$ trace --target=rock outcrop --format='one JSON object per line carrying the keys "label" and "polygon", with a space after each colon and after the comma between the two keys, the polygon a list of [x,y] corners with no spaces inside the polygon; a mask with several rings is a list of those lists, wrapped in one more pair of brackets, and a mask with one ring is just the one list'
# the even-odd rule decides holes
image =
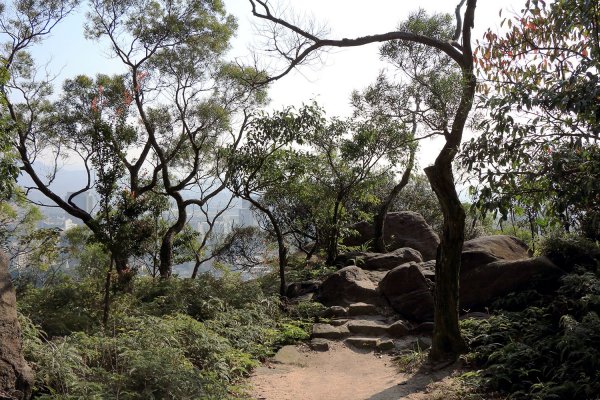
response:
{"label": "rock outcrop", "polygon": [[317,300],[328,306],[338,305],[339,306],[346,306],[350,304],[362,302],[380,305],[385,305],[385,301],[379,292],[376,285],[362,269],[356,266],[348,266],[336,272],[323,281],[317,295]]}
{"label": "rock outcrop", "polygon": [[316,280],[311,280],[309,281],[295,282],[288,285],[286,289],[286,296],[289,298],[293,298],[305,295],[311,293],[316,293],[318,290],[321,282]]}
{"label": "rock outcrop", "polygon": [[434,301],[431,289],[426,279],[419,268],[417,263],[412,262],[397,267],[390,271],[379,284],[380,290],[396,312],[408,319],[420,322],[427,321],[431,321],[433,317]]}
{"label": "rock outcrop", "polygon": [[[388,249],[393,250],[403,247],[408,247],[416,250],[420,252],[424,261],[434,260],[436,258],[437,248],[440,242],[439,237],[427,223],[421,215],[415,212],[405,211],[397,212],[388,213],[386,217],[384,237]],[[367,222],[361,222],[350,227],[358,232],[357,234],[344,240],[344,244],[350,246],[360,246],[372,240],[374,235],[374,228],[372,224]]]}
{"label": "rock outcrop", "polygon": [[478,267],[497,261],[504,260],[519,260],[526,259],[531,257],[531,253],[526,243],[519,239],[508,235],[496,235],[492,236],[483,236],[464,242],[461,263],[461,271],[466,272]]}
{"label": "rock outcrop", "polygon": [[14,291],[8,269],[8,263],[6,257],[0,251],[0,398],[13,399],[21,400],[30,398],[34,377],[32,371],[23,358],[20,326],[17,319],[16,300]]}
{"label": "rock outcrop", "polygon": [[342,254],[336,259],[336,263],[344,265],[355,265],[365,270],[375,270],[386,271],[392,269],[397,266],[413,261],[414,262],[422,262],[423,260],[421,253],[413,248],[403,247],[387,253],[359,252],[353,252]]}
{"label": "rock outcrop", "polygon": [[531,252],[525,242],[515,237],[504,235],[495,235],[476,238],[465,243],[463,247],[460,283],[460,300],[462,308],[481,307],[488,305],[496,298],[530,286],[540,287],[546,285],[553,285],[564,272],[546,257],[531,258]]}
{"label": "rock outcrop", "polygon": [[565,273],[546,257],[539,257],[516,260],[501,260],[495,261],[469,269],[461,274],[460,283],[460,300],[461,308],[482,307],[490,304],[493,299],[530,286],[541,288],[545,286],[553,287],[558,278]]}

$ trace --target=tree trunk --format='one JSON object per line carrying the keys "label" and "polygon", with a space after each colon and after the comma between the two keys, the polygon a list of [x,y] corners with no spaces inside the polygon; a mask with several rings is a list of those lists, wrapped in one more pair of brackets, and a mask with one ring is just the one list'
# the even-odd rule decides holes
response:
{"label": "tree trunk", "polygon": [[[436,259],[436,272],[434,326],[432,346],[430,357],[431,361],[453,360],[467,348],[461,336],[458,322],[459,292],[459,282],[462,250],[464,241],[465,213],[455,188],[452,167],[453,160],[460,148],[464,128],[473,103],[476,86],[476,79],[473,73],[473,60],[471,42],[471,32],[477,0],[467,0],[467,5],[462,26],[462,60],[457,63],[461,66],[463,80],[461,91],[461,98],[450,131],[445,133],[445,143],[432,166],[425,168],[425,172],[440,204],[444,218],[443,232]],[[457,15],[462,3],[457,8]]]}
{"label": "tree trunk", "polygon": [[187,220],[187,215],[186,206],[183,198],[179,192],[171,193],[171,197],[175,199],[178,209],[178,219],[173,225],[169,227],[163,236],[159,253],[160,259],[159,271],[161,279],[167,279],[171,277],[173,264],[173,243],[176,235],[182,231]]}
{"label": "tree trunk", "polygon": [[338,197],[334,206],[334,212],[328,240],[326,265],[333,265],[338,254],[339,222],[339,216],[341,201]]}
{"label": "tree trunk", "polygon": [[103,320],[103,325],[106,329],[108,321],[110,308],[110,294],[111,278],[113,267],[114,261],[114,257],[115,256],[111,255],[110,265],[106,275],[104,291],[104,297]]}
{"label": "tree trunk", "polygon": [[387,213],[388,213],[392,203],[405,186],[408,184],[414,163],[414,160],[416,151],[416,147],[411,149],[409,161],[400,181],[392,190],[379,209],[374,221],[374,228],[375,232],[374,239],[374,251],[381,253],[387,252],[384,237],[385,231],[385,220]]}
{"label": "tree trunk", "polygon": [[280,282],[280,296],[283,298],[286,294],[286,283],[285,272],[287,265],[287,256],[288,250],[285,241],[284,235],[277,220],[271,211],[248,194],[242,198],[250,202],[255,207],[266,215],[272,225],[278,245],[279,272]]}
{"label": "tree trunk", "polygon": [[199,269],[201,265],[201,261],[199,256],[197,255],[199,254],[195,254],[195,263],[191,277],[191,279],[195,279],[196,278],[199,271]]}
{"label": "tree trunk", "polygon": [[173,260],[173,243],[175,234],[171,227],[163,237],[161,244],[160,251],[160,255],[159,274],[162,279],[166,279],[170,278],[172,270]]}
{"label": "tree trunk", "polygon": [[21,331],[17,316],[15,293],[8,270],[8,261],[4,254],[0,252],[0,398],[23,400],[30,399],[34,378],[33,372],[23,357]]}
{"label": "tree trunk", "polygon": [[285,270],[287,266],[287,248],[284,243],[283,236],[278,235],[277,242],[278,240],[278,250],[279,264],[280,286],[280,297],[286,297],[286,285]]}
{"label": "tree trunk", "polygon": [[133,273],[128,263],[129,259],[128,257],[123,255],[118,252],[111,252],[114,262],[115,270],[117,273],[118,280],[120,284],[128,283],[131,279],[133,277]]}
{"label": "tree trunk", "polygon": [[433,360],[441,360],[454,357],[465,351],[466,347],[460,333],[458,316],[459,306],[459,278],[462,249],[464,238],[465,213],[455,189],[451,165],[449,162],[441,165],[437,164],[426,168],[425,172],[441,206],[444,218],[443,233],[437,254],[435,272],[436,276],[435,291],[435,304],[433,344],[430,356]]}

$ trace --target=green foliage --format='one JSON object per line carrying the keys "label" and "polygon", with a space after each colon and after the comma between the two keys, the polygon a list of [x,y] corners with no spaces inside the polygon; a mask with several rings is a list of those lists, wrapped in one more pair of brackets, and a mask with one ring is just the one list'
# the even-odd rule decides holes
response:
{"label": "green foliage", "polygon": [[[482,385],[486,390],[497,391],[507,394],[509,399],[586,399],[597,398],[600,394],[600,377],[597,372],[600,366],[600,274],[596,264],[586,268],[574,267],[573,272],[564,276],[560,287],[554,295],[549,296],[529,291],[508,296],[495,304],[498,313],[485,321],[468,319],[461,322],[462,331],[471,349],[465,360],[484,370],[480,374]],[[550,240],[544,244],[544,253],[556,252],[566,249],[571,250],[576,247],[589,247],[590,243],[584,241],[584,246],[579,245],[572,237],[569,241]]]}
{"label": "green foliage", "polygon": [[196,279],[180,279],[158,280],[147,277],[135,277],[132,293],[112,293],[111,316],[105,329],[101,326],[102,308],[101,282],[89,279],[77,282],[69,280],[57,285],[40,288],[29,288],[19,300],[25,343],[26,357],[36,372],[35,391],[37,398],[57,399],[61,398],[188,399],[216,399],[243,398],[244,393],[239,383],[257,364],[257,360],[270,356],[277,347],[308,339],[312,322],[324,307],[315,303],[302,303],[292,307],[287,316],[282,312],[278,299],[264,296],[258,281],[242,281],[241,274],[223,270],[220,278],[204,273]]}
{"label": "green foliage", "polygon": [[21,291],[25,287],[29,285],[42,285],[60,279],[62,273],[58,269],[63,266],[60,242],[61,237],[59,228],[43,228],[37,227],[43,218],[40,210],[35,206],[27,203],[22,193],[16,192],[9,202],[0,202],[0,246],[11,261],[9,267],[17,291]]}
{"label": "green foliage", "polygon": [[576,235],[563,235],[555,234],[545,237],[541,244],[540,254],[547,256],[564,270],[571,271],[577,266],[592,268],[598,265],[598,256],[600,253],[600,247],[599,243]]}
{"label": "green foliage", "polygon": [[600,16],[597,3],[581,0],[568,0],[552,2],[527,1],[521,15],[505,19],[508,28],[502,35],[488,30],[474,57],[489,85],[481,88],[482,94],[481,101],[491,114],[477,126],[483,133],[466,145],[463,160],[479,182],[474,190],[478,196],[478,205],[481,209],[498,211],[505,219],[514,208],[523,208],[530,218],[544,227],[557,226],[567,231],[579,232],[594,240],[600,237],[600,206],[596,179],[600,166],[600,154],[596,143],[600,129],[598,123],[598,93],[599,39],[597,31]]}
{"label": "green foliage", "polygon": [[18,305],[20,312],[26,315],[50,337],[66,335],[79,331],[91,332],[98,328],[101,309],[101,296],[98,288],[89,282],[78,283],[66,278],[65,281],[56,285],[37,288],[30,288],[21,295]]}
{"label": "green foliage", "polygon": [[195,398],[218,399],[229,398],[228,386],[247,373],[256,365],[249,355],[234,348],[227,340],[210,329],[204,324],[184,315],[177,314],[164,317],[127,317],[112,321],[109,331],[90,334],[80,332],[50,341],[40,338],[40,333],[25,320],[24,329],[26,356],[37,372],[35,390],[39,398],[99,398],[152,399],[191,399]]}

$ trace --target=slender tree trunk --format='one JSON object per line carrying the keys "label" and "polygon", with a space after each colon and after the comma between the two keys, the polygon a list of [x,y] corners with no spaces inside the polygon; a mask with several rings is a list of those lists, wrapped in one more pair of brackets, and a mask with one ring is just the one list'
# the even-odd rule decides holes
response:
{"label": "slender tree trunk", "polygon": [[162,279],[166,279],[170,278],[172,272],[173,258],[173,244],[175,233],[174,229],[169,228],[167,232],[163,237],[161,244],[159,255],[160,255],[159,274]]}
{"label": "slender tree trunk", "polygon": [[374,221],[374,228],[375,232],[374,239],[374,251],[381,253],[386,253],[386,248],[384,234],[385,236],[385,221],[387,213],[388,213],[392,203],[405,186],[408,184],[414,163],[416,148],[410,150],[410,158],[405,170],[400,181],[392,190],[380,207]]}
{"label": "slender tree trunk", "polygon": [[441,206],[444,217],[443,233],[437,254],[435,272],[436,276],[433,344],[430,356],[433,360],[441,360],[454,357],[465,351],[466,347],[460,333],[459,324],[459,279],[462,248],[464,241],[464,235],[465,213],[455,189],[451,165],[450,163],[440,165],[436,164],[425,169],[426,174]]}
{"label": "slender tree trunk", "polygon": [[[414,163],[417,146],[411,146],[408,163],[400,181],[392,190],[379,209],[374,221],[374,251],[381,253],[387,252],[384,237],[385,231],[385,220],[392,203],[405,186],[408,184]],[[420,110],[420,96],[417,95],[415,99],[416,107],[415,112],[412,116],[412,137],[414,138],[417,132],[418,127],[416,115]]]}
{"label": "slender tree trunk", "polygon": [[272,226],[278,245],[279,274],[280,282],[280,296],[283,298],[286,294],[286,279],[285,275],[287,264],[287,257],[288,251],[283,233],[276,218],[271,211],[249,195],[243,197],[250,202],[255,207],[266,215]]}
{"label": "slender tree trunk", "polygon": [[201,261],[199,256],[197,255],[199,254],[195,254],[195,263],[191,277],[191,279],[195,279],[196,278],[199,271],[199,269],[201,265]]}
{"label": "slender tree trunk", "polygon": [[338,254],[339,224],[339,216],[341,201],[338,195],[338,199],[336,199],[330,232],[328,240],[327,256],[326,263],[329,265],[333,265]]}
{"label": "slender tree trunk", "polygon": [[110,294],[111,278],[114,262],[114,257],[111,253],[111,258],[109,268],[106,275],[104,291],[104,297],[103,320],[103,325],[106,329],[108,321],[110,308]]}
{"label": "slender tree trunk", "polygon": [[278,234],[277,236],[278,248],[279,267],[280,283],[280,296],[285,298],[287,285],[286,283],[285,270],[287,266],[287,248],[284,242],[284,239],[282,235]]}
{"label": "slender tree trunk", "polygon": [[318,235],[309,251],[306,251],[306,261],[309,261],[312,257],[316,251],[319,245],[319,240]]}
{"label": "slender tree trunk", "polygon": [[171,277],[173,264],[173,244],[175,236],[182,231],[185,226],[187,218],[186,206],[182,197],[177,191],[175,194],[171,194],[176,201],[178,209],[178,219],[173,225],[169,227],[163,236],[159,253],[160,259],[159,271],[161,279],[167,279]]}

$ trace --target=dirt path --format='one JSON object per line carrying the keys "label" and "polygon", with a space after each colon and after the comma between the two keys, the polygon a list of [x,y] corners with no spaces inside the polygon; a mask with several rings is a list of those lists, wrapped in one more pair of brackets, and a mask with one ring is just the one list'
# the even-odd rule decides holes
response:
{"label": "dirt path", "polygon": [[453,370],[444,370],[431,374],[422,373],[412,374],[399,374],[393,364],[390,356],[352,350],[340,343],[334,343],[328,352],[314,352],[305,347],[287,346],[278,353],[274,362],[259,367],[251,378],[250,383],[253,387],[252,394],[253,398],[259,400],[400,400],[448,399],[446,391],[452,384],[449,375]]}

